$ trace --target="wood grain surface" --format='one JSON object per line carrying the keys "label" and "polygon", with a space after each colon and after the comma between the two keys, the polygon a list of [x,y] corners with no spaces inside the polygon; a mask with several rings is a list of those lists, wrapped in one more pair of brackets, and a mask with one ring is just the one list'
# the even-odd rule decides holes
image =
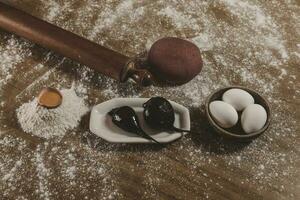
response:
{"label": "wood grain surface", "polygon": [[[165,36],[176,36],[192,40],[203,50],[204,64],[203,71],[191,83],[177,88],[141,88],[129,83],[119,85],[114,81],[61,56],[0,29],[0,199],[189,199],[300,199],[299,125],[300,31],[299,19],[300,3],[296,0],[275,0],[271,1],[257,0],[180,1],[88,0],[0,0],[50,22],[128,56],[133,56],[141,52],[158,38]],[[39,138],[22,130],[16,116],[16,109],[21,105],[32,100],[43,87],[70,88],[73,83],[86,99],[86,103],[91,106],[115,97],[140,97],[163,96],[186,106],[190,109],[193,133],[167,146],[111,144],[93,135],[88,129],[89,113],[85,115],[77,128],[68,132],[64,138],[60,140]],[[238,143],[224,140],[214,132],[207,121],[203,107],[206,97],[215,89],[231,85],[242,85],[260,92],[270,103],[273,115],[271,125],[268,131],[251,143]]]}

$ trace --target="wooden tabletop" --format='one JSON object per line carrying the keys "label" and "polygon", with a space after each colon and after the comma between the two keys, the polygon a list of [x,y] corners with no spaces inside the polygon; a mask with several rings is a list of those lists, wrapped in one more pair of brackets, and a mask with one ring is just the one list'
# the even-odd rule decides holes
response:
{"label": "wooden tabletop", "polygon": [[[189,39],[199,46],[203,53],[204,67],[201,73],[191,82],[179,87],[158,87],[140,88],[131,83],[121,84],[94,72],[86,67],[4,31],[0,30],[0,193],[0,199],[250,199],[300,199],[299,125],[300,85],[299,79],[300,53],[300,6],[299,1],[229,0],[219,0],[211,2],[183,0],[179,1],[89,0],[22,0],[5,0],[5,2],[38,17],[126,55],[133,56],[143,51],[157,39],[166,36],[174,36]],[[22,130],[16,116],[16,109],[23,104],[32,100],[44,86],[48,86],[60,89],[70,88],[72,84],[90,107],[115,97],[140,97],[163,96],[189,108],[193,133],[165,146],[147,145],[111,144],[89,132],[89,113],[83,117],[78,127],[68,131],[62,140],[39,138]],[[225,140],[216,134],[207,121],[203,107],[206,97],[216,89],[231,85],[241,85],[256,90],[269,101],[272,111],[271,127],[260,137],[249,143],[241,143]]]}

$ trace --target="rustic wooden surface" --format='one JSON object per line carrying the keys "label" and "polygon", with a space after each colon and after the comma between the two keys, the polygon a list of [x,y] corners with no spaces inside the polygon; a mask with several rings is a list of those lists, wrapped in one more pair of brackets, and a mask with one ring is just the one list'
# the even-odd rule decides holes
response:
{"label": "rustic wooden surface", "polygon": [[[257,58],[250,60],[258,66],[247,71],[258,75],[256,80],[243,80],[239,71],[245,63],[241,56],[228,65],[213,57],[223,51],[226,56],[243,55],[244,48],[233,45],[231,55],[225,53],[228,49],[216,49],[204,52],[206,67],[202,75],[207,76],[211,83],[200,81],[195,84],[202,84],[211,91],[219,86],[232,85],[245,85],[259,91],[269,99],[274,114],[271,126],[267,133],[250,144],[239,144],[223,140],[217,136],[208,124],[201,106],[191,106],[182,94],[177,97],[161,88],[142,89],[131,85],[116,86],[115,92],[120,96],[150,96],[160,94],[190,107],[192,122],[192,129],[199,134],[192,134],[163,148],[149,145],[113,145],[91,135],[88,130],[88,114],[84,117],[79,127],[60,141],[47,141],[23,132],[17,121],[15,111],[21,104],[32,100],[44,85],[60,88],[69,88],[74,81],[83,84],[87,89],[88,102],[90,106],[111,98],[101,91],[107,91],[107,84],[118,84],[93,72],[87,72],[89,74],[87,81],[83,76],[82,66],[4,31],[0,30],[0,46],[4,47],[10,39],[16,41],[26,49],[25,56],[9,73],[13,76],[1,86],[0,140],[10,139],[12,146],[0,144],[0,153],[1,169],[7,169],[0,172],[0,199],[207,199],[300,199],[299,144],[299,79],[300,72],[299,45],[300,41],[299,28],[299,1],[247,1],[252,5],[260,5],[267,14],[275,19],[280,31],[282,31],[289,59],[275,67],[267,67],[269,60],[264,63]],[[181,28],[164,19],[155,19],[152,13],[167,5],[173,6],[182,14],[188,7],[191,19],[203,18],[203,14],[193,11],[193,6],[186,7],[191,1],[185,0],[175,3],[171,1],[134,1],[134,8],[141,7],[148,9],[143,19],[133,24],[125,22],[131,17],[121,15],[101,15],[107,7],[115,9],[122,1],[85,1],[75,0],[59,1],[26,0],[22,1],[15,0],[6,2],[38,17],[42,18],[108,47],[130,56],[142,51],[145,47],[147,39],[169,35],[190,38],[195,37],[203,29],[195,30],[188,26]],[[212,3],[206,14],[214,15],[213,19],[233,26],[240,18],[218,4]],[[76,160],[77,173],[75,179],[70,180],[64,176],[64,167],[61,163],[66,161],[65,154],[70,148]],[[98,16],[121,21],[128,29],[123,29],[120,24],[111,24],[107,21],[102,22],[113,27],[94,33],[91,29],[102,21],[96,21]],[[37,155],[42,155],[44,164],[49,173],[40,178],[36,165],[32,160]],[[22,160],[23,164],[17,169],[11,182],[4,179],[5,174],[11,171],[18,160]],[[107,171],[102,177],[87,167],[98,167],[103,165]],[[98,143],[97,148],[87,144],[87,140]],[[51,12],[51,6],[60,8],[57,12]],[[289,73],[281,77],[281,68]],[[6,78],[7,74],[0,74],[1,80]],[[21,143],[26,145],[23,149],[17,148]],[[58,152],[51,152],[54,147],[58,147]],[[199,19],[200,26],[206,26]],[[221,37],[223,32],[215,33]],[[198,101],[205,101],[205,96]],[[273,87],[268,90],[267,84]],[[232,31],[239,30],[239,26]],[[232,64],[237,65],[234,69]]]}

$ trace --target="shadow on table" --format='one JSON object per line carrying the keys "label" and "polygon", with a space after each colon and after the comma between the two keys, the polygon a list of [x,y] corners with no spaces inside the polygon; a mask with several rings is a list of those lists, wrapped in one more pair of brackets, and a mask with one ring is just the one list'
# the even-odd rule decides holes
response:
{"label": "shadow on table", "polygon": [[[184,137],[190,137],[192,144],[204,150],[204,151],[219,154],[228,154],[240,151],[252,142],[241,142],[225,139],[215,132],[213,128],[209,124],[204,112],[198,108],[191,108],[190,113],[192,121],[192,133]],[[87,131],[83,134],[81,134],[81,142],[96,150],[103,151],[133,152],[149,152],[147,151],[157,152],[172,145],[173,143],[159,145],[155,144],[122,144],[110,143],[99,137],[89,131]],[[81,127],[83,130],[89,130],[89,118],[90,112],[83,117],[83,119],[81,122]],[[182,138],[183,140],[186,138]]]}
{"label": "shadow on table", "polygon": [[192,134],[190,134],[191,139],[195,145],[209,152],[219,154],[229,154],[231,153],[240,151],[246,147],[251,143],[251,141],[245,142],[225,138],[218,134],[210,125],[205,114],[204,110],[204,106],[202,106],[201,109],[197,108],[191,108],[190,111],[191,119],[193,119],[191,123],[192,127]]}
{"label": "shadow on table", "polygon": [[[159,151],[168,146],[168,144],[164,145],[164,144],[159,145],[157,144],[144,144],[146,143],[140,144],[128,144],[114,143],[110,143],[89,131],[84,132],[86,133],[80,134],[81,140],[82,143],[96,150],[101,151],[109,151],[130,152],[146,152],[150,151],[154,152]],[[83,130],[89,130],[89,120],[90,112],[84,116],[83,117],[80,126]]]}
{"label": "shadow on table", "polygon": [[149,144],[128,144],[110,143],[90,132],[87,132],[81,136],[81,142],[96,150],[101,151],[109,151],[128,152],[147,152],[151,151],[153,152],[157,152],[161,150],[166,147],[167,147],[167,145]]}

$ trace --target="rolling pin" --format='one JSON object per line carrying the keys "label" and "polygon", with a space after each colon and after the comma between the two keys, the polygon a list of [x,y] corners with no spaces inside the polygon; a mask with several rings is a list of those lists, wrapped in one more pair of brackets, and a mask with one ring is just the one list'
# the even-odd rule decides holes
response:
{"label": "rolling pin", "polygon": [[145,86],[151,84],[152,80],[152,76],[147,70],[141,69],[135,69],[133,59],[97,44],[75,34],[37,18],[22,11],[0,2],[0,28],[25,38],[43,47],[51,50],[87,66],[103,74],[111,77],[124,83],[129,78],[131,78],[139,84]]}
{"label": "rolling pin", "polygon": [[200,51],[197,46],[187,40],[171,37],[163,38],[155,42],[147,53],[143,56],[139,54],[133,58],[131,58],[97,44],[66,30],[42,20],[6,4],[0,2],[0,28],[25,38],[43,47],[51,50],[91,68],[98,72],[113,78],[121,82],[125,82],[130,79],[142,86],[147,86],[158,80],[168,83],[175,84],[183,84],[188,82],[194,78],[201,70],[203,65]]}

